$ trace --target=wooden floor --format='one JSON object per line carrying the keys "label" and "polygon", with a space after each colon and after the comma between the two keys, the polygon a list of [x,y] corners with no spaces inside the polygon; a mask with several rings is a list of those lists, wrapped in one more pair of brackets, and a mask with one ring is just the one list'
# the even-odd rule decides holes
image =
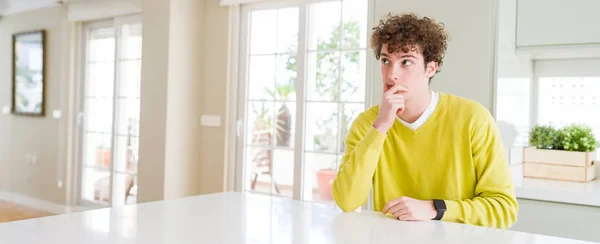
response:
{"label": "wooden floor", "polygon": [[54,215],[54,214],[49,213],[35,209],[30,208],[23,206],[7,202],[0,201],[0,223],[33,218],[44,217]]}

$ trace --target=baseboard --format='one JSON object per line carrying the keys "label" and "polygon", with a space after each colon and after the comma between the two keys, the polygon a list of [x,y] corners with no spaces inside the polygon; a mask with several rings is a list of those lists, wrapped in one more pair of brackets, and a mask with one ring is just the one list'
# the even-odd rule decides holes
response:
{"label": "baseboard", "polygon": [[44,211],[55,214],[62,214],[81,211],[86,209],[75,206],[69,206],[58,204],[44,200],[39,199],[32,197],[9,192],[0,192],[0,200],[17,204],[32,208],[39,210]]}

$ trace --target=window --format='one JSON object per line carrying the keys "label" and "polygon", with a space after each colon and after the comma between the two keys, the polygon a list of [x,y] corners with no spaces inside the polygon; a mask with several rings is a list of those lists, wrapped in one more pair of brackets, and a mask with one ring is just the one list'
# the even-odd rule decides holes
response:
{"label": "window", "polygon": [[538,125],[552,125],[558,128],[575,123],[584,124],[591,127],[597,139],[600,139],[600,80],[600,59],[565,59],[563,60],[536,60],[533,73],[534,80],[532,85],[529,78],[502,78],[498,80],[497,105],[497,119],[506,147],[521,147],[529,145],[529,128]]}
{"label": "window", "polygon": [[538,124],[545,125],[552,125],[558,128],[574,123],[583,124],[591,127],[595,135],[596,139],[600,139],[600,76],[596,77],[539,77],[539,84],[538,117]]}
{"label": "window", "polygon": [[243,15],[240,88],[242,98],[238,106],[238,119],[243,121],[245,132],[238,148],[237,164],[242,170],[241,188],[246,191],[312,201],[331,202],[331,184],[344,151],[344,139],[351,123],[365,108],[367,37],[367,0],[327,1],[309,4],[293,4],[273,7],[268,4],[247,5],[243,7]]}
{"label": "window", "polygon": [[82,65],[81,87],[80,91],[79,136],[82,145],[79,151],[81,165],[80,188],[79,192],[80,202],[114,206],[136,203],[138,150],[139,146],[139,122],[142,28],[141,21],[136,17],[128,17],[102,22],[86,23],[83,28]]}

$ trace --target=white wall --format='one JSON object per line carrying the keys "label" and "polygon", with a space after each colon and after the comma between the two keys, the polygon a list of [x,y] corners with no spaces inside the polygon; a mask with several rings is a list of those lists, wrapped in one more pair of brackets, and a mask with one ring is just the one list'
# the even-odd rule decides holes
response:
{"label": "white wall", "polygon": [[203,60],[204,52],[203,43],[205,35],[203,30],[204,12],[204,1],[190,0],[171,1],[170,10],[168,75],[166,152],[165,171],[165,199],[167,199],[200,194],[200,181],[202,176],[200,170],[201,162],[200,158],[201,154],[202,137],[200,131],[200,116],[203,93],[202,87],[204,70],[198,67],[204,67]]}
{"label": "white wall", "polygon": [[144,0],[142,4],[143,33],[141,87],[140,128],[140,142],[138,176],[138,202],[156,201],[164,199],[164,187],[166,151],[166,129],[169,53],[169,43],[170,39],[168,35],[170,23],[170,1],[158,1]]}
{"label": "white wall", "polygon": [[141,103],[139,190],[138,202],[143,202],[175,198],[214,192],[225,191],[225,182],[227,121],[223,119],[223,126],[214,128],[206,128],[200,127],[201,114],[210,113],[226,118],[227,112],[227,101],[228,9],[220,6],[218,0],[202,1],[191,0],[177,1],[161,1],[143,0],[144,33]]}
{"label": "white wall", "polygon": [[[492,80],[494,71],[492,64],[494,56],[495,34],[495,20],[496,12],[494,4],[497,1],[465,0],[446,1],[424,0],[408,0],[404,1],[388,0],[375,0],[375,20],[379,20],[389,13],[415,12],[420,15],[428,16],[444,23],[451,39],[448,43],[448,50],[440,73],[435,76],[431,84],[432,89],[454,94],[476,100],[489,109],[492,110]],[[373,103],[380,104],[382,89],[382,81],[377,61],[373,60],[374,64],[373,77],[374,86]]]}
{"label": "white wall", "polygon": [[[4,16],[0,20],[0,76],[0,106],[10,106],[12,98],[11,90],[12,86],[12,34],[19,32],[46,29],[46,78],[45,105],[46,117],[31,117],[0,114],[0,190],[53,203],[65,204],[67,197],[65,185],[59,188],[57,183],[60,181],[66,184],[67,174],[67,119],[69,115],[68,108],[68,66],[70,25],[66,20],[65,9],[61,7],[54,7]],[[27,164],[26,155],[32,155],[37,157],[37,165]],[[52,110],[61,110],[63,117],[55,120],[52,116]]]}

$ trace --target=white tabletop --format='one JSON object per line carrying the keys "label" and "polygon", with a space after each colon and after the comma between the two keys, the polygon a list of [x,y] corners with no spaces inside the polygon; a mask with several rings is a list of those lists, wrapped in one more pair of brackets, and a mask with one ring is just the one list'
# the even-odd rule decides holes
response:
{"label": "white tabletop", "polygon": [[404,222],[370,211],[343,213],[334,206],[240,193],[219,193],[188,198],[97,210],[0,224],[0,243],[45,244],[143,243],[150,244],[176,243],[180,244],[197,243],[357,243],[363,244],[376,243],[581,243],[585,242],[505,230],[494,229],[439,221],[413,222]]}

